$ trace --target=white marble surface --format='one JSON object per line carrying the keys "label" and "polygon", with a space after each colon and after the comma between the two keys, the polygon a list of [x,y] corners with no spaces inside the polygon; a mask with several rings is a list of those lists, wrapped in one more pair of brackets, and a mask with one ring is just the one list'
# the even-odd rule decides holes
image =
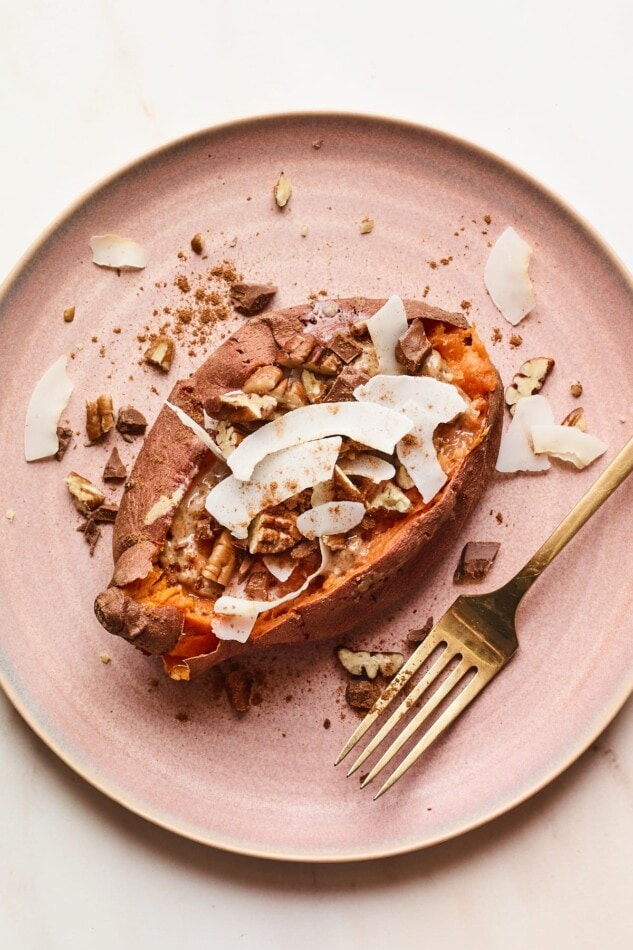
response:
{"label": "white marble surface", "polygon": [[[65,206],[101,178],[147,150],[201,127],[254,114],[320,109],[386,114],[446,129],[509,158],[556,191],[593,223],[629,267],[633,267],[633,192],[630,175],[633,134],[630,120],[632,7],[616,0],[568,3],[540,0],[519,6],[498,0],[455,0],[451,3],[366,2],[273,3],[263,0],[167,2],[143,0],[23,0],[19,3],[0,2],[0,112],[3,130],[0,158],[0,277],[5,276],[28,246]],[[322,947],[607,948],[631,947],[633,924],[630,895],[633,830],[633,707],[630,703],[589,751],[557,781],[519,809],[464,837],[421,853],[365,864],[334,866],[284,865],[225,854],[183,841],[142,821],[101,796],[55,759],[0,695],[0,933],[3,947],[32,948]]]}

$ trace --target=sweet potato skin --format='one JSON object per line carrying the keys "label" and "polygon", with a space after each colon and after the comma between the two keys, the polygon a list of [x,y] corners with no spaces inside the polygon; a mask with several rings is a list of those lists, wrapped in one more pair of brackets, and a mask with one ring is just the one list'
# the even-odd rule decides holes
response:
{"label": "sweet potato skin", "polygon": [[[214,652],[185,660],[183,678],[198,674],[234,655],[275,645],[301,643],[338,635],[406,596],[413,580],[417,581],[441,558],[485,489],[497,457],[503,418],[503,391],[500,379],[490,396],[488,426],[485,436],[446,485],[438,502],[428,511],[405,517],[379,555],[338,581],[291,604],[285,614],[260,618],[247,644],[223,640]],[[149,433],[132,472],[114,528],[113,547],[115,570],[108,592],[100,594],[94,606],[99,620],[109,630],[157,655],[169,653],[177,625],[174,617],[161,619],[159,613],[176,608],[142,606],[120,588],[147,575],[164,542],[184,486],[189,485],[209,451],[167,406],[163,408]],[[201,424],[204,410],[213,416],[220,394],[240,388],[255,369],[273,362],[283,341],[293,333],[309,331],[323,342],[339,331],[374,314],[385,300],[355,298],[332,301],[339,308],[334,316],[324,316],[321,305],[295,307],[250,320],[212,354],[191,378],[177,383],[168,399]],[[419,301],[404,301],[408,319],[422,318],[460,327],[469,326],[462,314],[450,314]]]}

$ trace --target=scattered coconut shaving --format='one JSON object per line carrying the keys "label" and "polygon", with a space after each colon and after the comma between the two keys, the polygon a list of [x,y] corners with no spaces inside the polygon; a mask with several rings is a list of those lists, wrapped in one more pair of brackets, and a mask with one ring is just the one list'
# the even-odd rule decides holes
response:
{"label": "scattered coconut shaving", "polygon": [[553,412],[547,399],[542,394],[523,397],[516,405],[514,415],[510,424],[503,434],[495,470],[504,473],[512,473],[520,471],[538,472],[550,469],[549,459],[544,455],[536,455],[533,450],[531,434],[533,426],[554,424]]}
{"label": "scattered coconut shaving", "polygon": [[510,324],[516,325],[534,308],[536,300],[533,285],[528,273],[532,250],[531,246],[519,236],[513,228],[509,227],[501,235],[492,247],[485,266],[484,275],[485,285],[495,305]]}
{"label": "scattered coconut shaving", "polygon": [[608,446],[597,437],[588,433],[573,425],[536,424],[531,427],[531,434],[534,452],[540,455],[544,453],[561,460],[572,463],[576,468],[583,469],[607,451]]}
{"label": "scattered coconut shaving", "polygon": [[146,256],[144,248],[134,240],[114,234],[105,234],[92,236],[89,243],[93,253],[93,262],[100,267],[110,268],[118,270],[140,270],[146,266]]}
{"label": "scattered coconut shaving", "polygon": [[381,374],[398,375],[403,373],[403,367],[397,360],[395,355],[396,345],[400,336],[408,330],[408,323],[405,309],[401,298],[393,294],[387,301],[366,323],[367,329],[374,345]]}
{"label": "scattered coconut shaving", "polygon": [[345,534],[361,522],[365,514],[365,508],[362,503],[349,501],[335,501],[321,504],[305,511],[297,517],[297,527],[301,534],[311,540],[317,537],[338,534]]}
{"label": "scattered coconut shaving", "polygon": [[26,414],[24,433],[24,448],[26,461],[34,461],[55,455],[59,449],[59,440],[57,430],[59,419],[67,405],[74,386],[66,372],[67,358],[64,354],[50,366],[36,384],[30,398]]}

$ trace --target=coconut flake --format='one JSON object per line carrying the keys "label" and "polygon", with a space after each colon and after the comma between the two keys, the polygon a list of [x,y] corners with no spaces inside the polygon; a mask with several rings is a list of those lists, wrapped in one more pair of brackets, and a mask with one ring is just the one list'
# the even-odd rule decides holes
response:
{"label": "coconut flake", "polygon": [[578,469],[582,469],[606,452],[608,446],[595,436],[581,430],[575,426],[548,424],[536,424],[531,427],[531,433],[534,451],[538,454],[544,453],[562,460],[570,462]]}
{"label": "coconut flake", "polygon": [[341,459],[338,464],[342,471],[347,475],[367,478],[376,483],[388,480],[394,477],[395,473],[395,467],[389,462],[377,456],[367,453],[358,455],[353,459],[349,458]]}
{"label": "coconut flake", "polygon": [[224,462],[226,461],[222,453],[211,437],[202,426],[193,419],[179,407],[166,400],[165,405],[169,407],[177,416],[182,423],[193,431],[211,451],[215,457]]}
{"label": "coconut flake", "polygon": [[297,560],[288,555],[280,554],[275,555],[266,555],[262,557],[262,561],[269,572],[275,579],[281,583],[285,583],[290,577],[294,571],[297,565]]}
{"label": "coconut flake", "polygon": [[533,426],[550,425],[554,423],[553,413],[547,398],[541,395],[534,395],[522,398],[516,405],[515,413],[509,426],[503,434],[496,466],[497,471],[507,473],[522,471],[543,471],[550,468],[549,460],[543,455],[537,456],[533,450],[531,433]]}
{"label": "coconut flake", "polygon": [[280,598],[268,601],[250,600],[224,595],[217,599],[214,609],[213,631],[218,638],[224,640],[234,640],[243,643],[248,639],[257,619],[260,614],[273,609],[297,597],[306,590],[314,579],[328,569],[330,561],[330,554],[324,543],[320,540],[321,562],[317,570],[307,577],[303,584],[297,590],[292,591]]}
{"label": "coconut flake", "polygon": [[105,234],[91,237],[90,244],[93,254],[93,262],[99,266],[121,270],[134,270],[143,269],[146,265],[146,258],[144,248],[134,240],[114,234]]}
{"label": "coconut flake", "polygon": [[57,429],[60,416],[66,407],[73,389],[73,384],[66,372],[67,358],[64,354],[50,366],[35,385],[28,404],[25,421],[24,436],[24,448],[26,461],[32,461],[49,457],[55,454],[59,448]]}
{"label": "coconut flake", "polygon": [[240,481],[233,475],[224,479],[211,489],[206,500],[206,509],[220,524],[229,529],[236,538],[247,538],[250,521],[263,509],[279,504],[291,496],[331,477],[342,442],[341,437],[332,437],[286,448],[268,455],[256,465],[249,481]]}
{"label": "coconut flake", "polygon": [[447,478],[439,463],[433,440],[433,434],[438,424],[451,421],[467,408],[467,403],[454,386],[428,377],[377,375],[353,391],[358,400],[366,400],[398,410],[415,423],[405,438],[399,441],[396,448],[397,456],[406,469],[425,503],[429,502],[446,482]]}
{"label": "coconut flake", "polygon": [[334,501],[321,504],[306,510],[297,519],[296,525],[301,534],[311,540],[324,535],[345,534],[361,522],[365,514],[365,506],[359,502]]}
{"label": "coconut flake", "polygon": [[366,323],[367,329],[374,345],[379,366],[380,372],[384,374],[400,374],[404,372],[403,366],[396,360],[395,351],[396,345],[400,336],[408,330],[408,324],[404,304],[399,296],[393,294],[387,301]]}
{"label": "coconut flake", "polygon": [[492,247],[485,266],[484,275],[484,283],[494,303],[507,321],[516,326],[534,307],[536,301],[532,282],[528,272],[532,249],[530,245],[522,239],[514,229],[509,227],[500,236]]}
{"label": "coconut flake", "polygon": [[349,402],[317,404],[298,408],[266,424],[244,439],[231,454],[227,462],[237,479],[245,481],[250,478],[256,465],[268,455],[286,448],[336,435],[347,436],[375,450],[391,453],[396,443],[411,429],[411,423],[403,415],[383,406]]}

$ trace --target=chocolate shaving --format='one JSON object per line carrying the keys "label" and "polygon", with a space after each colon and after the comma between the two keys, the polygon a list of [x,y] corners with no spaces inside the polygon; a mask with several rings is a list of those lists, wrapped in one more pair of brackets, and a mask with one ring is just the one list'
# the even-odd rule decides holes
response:
{"label": "chocolate shaving", "polygon": [[433,348],[426,335],[422,321],[415,318],[410,324],[407,330],[401,335],[396,344],[395,351],[396,360],[402,365],[409,374],[417,373],[421,368],[424,361]]}
{"label": "chocolate shaving", "polygon": [[356,387],[367,382],[369,378],[368,374],[351,366],[344,368],[335,380],[323,401],[328,402],[354,401],[354,397],[353,392]]}
{"label": "chocolate shaving", "polygon": [[58,440],[58,449],[54,457],[59,461],[61,461],[67,450],[72,439],[73,433],[71,427],[62,426],[58,426],[56,432]]}
{"label": "chocolate shaving", "polygon": [[410,629],[407,635],[407,643],[416,645],[422,643],[433,627],[434,623],[433,617],[429,616],[422,627],[418,629]]}
{"label": "chocolate shaving", "polygon": [[254,566],[250,572],[244,589],[249,599],[260,600],[267,600],[269,580],[271,576],[265,567],[261,566]]}
{"label": "chocolate shaving", "polygon": [[252,316],[261,313],[277,292],[277,287],[270,284],[250,284],[242,282],[231,284],[230,291],[230,300],[236,310],[247,316]]}
{"label": "chocolate shaving", "polygon": [[119,509],[118,505],[109,503],[104,503],[91,514],[91,519],[98,523],[114,523]]}
{"label": "chocolate shaving", "polygon": [[251,696],[254,683],[252,676],[242,669],[237,669],[229,672],[225,675],[225,685],[227,696],[232,707],[236,711],[242,713],[247,711],[251,704]]}
{"label": "chocolate shaving", "polygon": [[83,533],[85,539],[89,546],[90,556],[93,556],[97,544],[101,536],[101,528],[97,525],[93,516],[90,516],[86,521],[78,526],[77,530]]}
{"label": "chocolate shaving", "polygon": [[497,542],[468,542],[463,548],[459,562],[454,574],[454,583],[460,583],[466,581],[479,581],[486,576],[493,564],[501,544]]}
{"label": "chocolate shaving", "polygon": [[126,441],[132,441],[132,437],[143,434],[147,427],[147,421],[140,411],[131,406],[127,406],[120,409],[117,416],[116,428]]}
{"label": "chocolate shaving", "polygon": [[104,481],[123,481],[127,476],[127,468],[121,459],[117,448],[114,447],[104,468],[102,476]]}

